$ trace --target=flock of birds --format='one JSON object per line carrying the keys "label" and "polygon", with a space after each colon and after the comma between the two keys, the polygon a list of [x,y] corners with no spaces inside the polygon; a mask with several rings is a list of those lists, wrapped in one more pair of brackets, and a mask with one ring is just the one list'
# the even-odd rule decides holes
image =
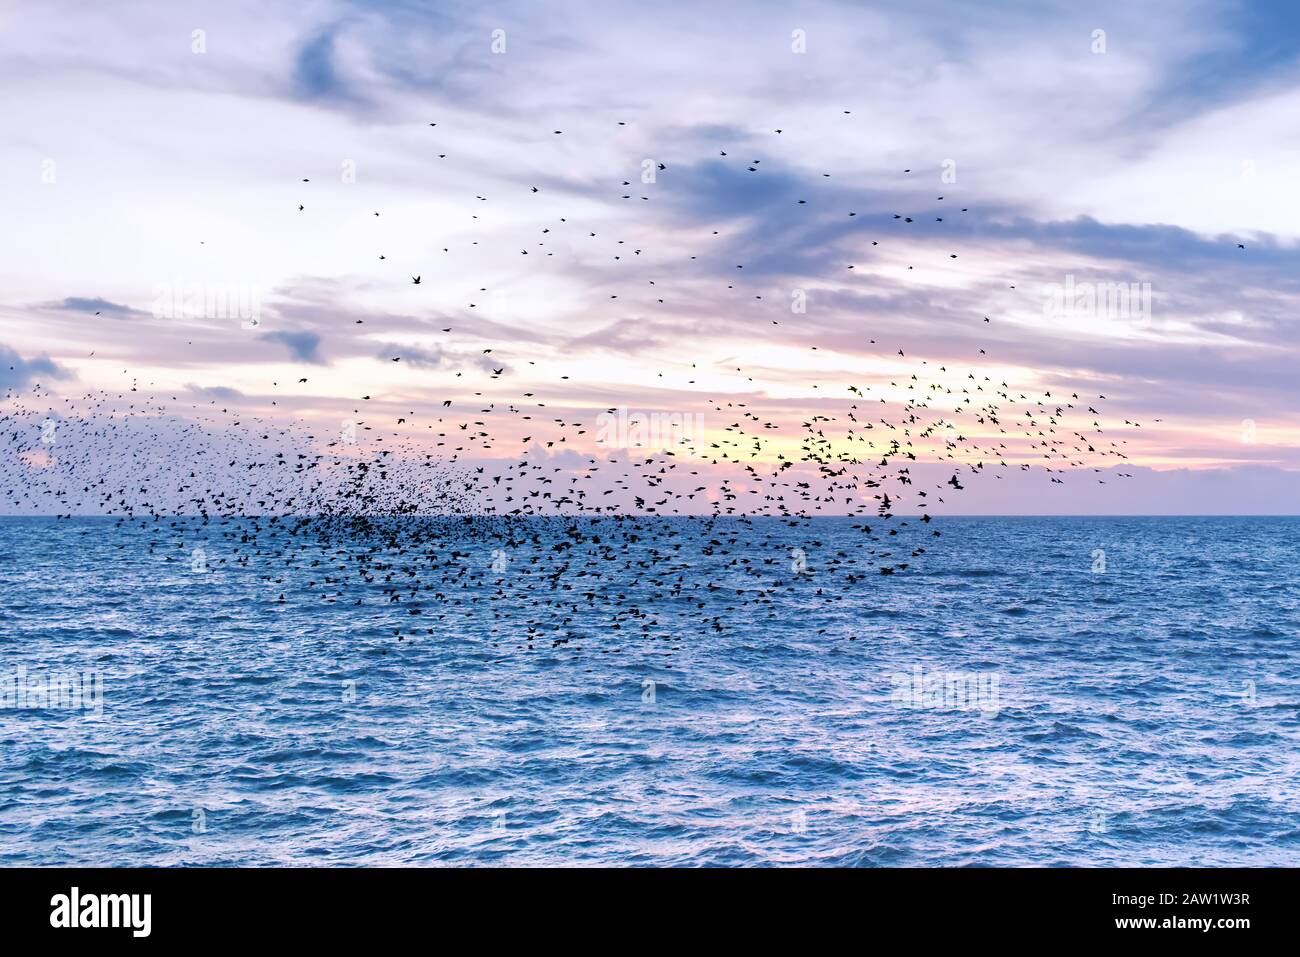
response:
{"label": "flock of birds", "polygon": [[[1125,441],[1102,424],[1102,396],[1060,390],[1024,391],[974,368],[952,369],[870,341],[879,354],[912,368],[872,383],[816,383],[813,410],[793,418],[763,413],[762,388],[747,369],[703,359],[656,375],[689,390],[701,370],[734,377],[741,390],[702,400],[707,431],[641,447],[601,447],[593,417],[618,413],[619,401],[589,414],[554,415],[573,383],[557,375],[552,399],[532,369],[524,387],[505,393],[520,348],[484,342],[472,368],[455,373],[457,392],[395,415],[383,398],[355,397],[353,434],[321,434],[304,422],[241,412],[227,403],[145,395],[138,386],[63,396],[41,384],[6,395],[0,407],[0,489],[5,513],[100,514],[145,531],[151,554],[182,565],[197,543],[206,543],[212,571],[241,569],[258,575],[272,603],[309,602],[383,608],[402,616],[390,631],[402,643],[456,633],[465,615],[487,622],[492,642],[503,649],[572,646],[597,638],[600,652],[617,654],[624,639],[660,640],[669,656],[694,634],[723,631],[730,621],[777,619],[788,594],[831,607],[887,576],[914,570],[942,533],[930,523],[974,477],[1042,467],[1055,484],[1125,462]],[[546,245],[558,230],[607,244],[614,262],[656,268],[643,250],[565,216],[509,255],[531,256],[538,270],[565,248]],[[880,231],[910,227],[920,214],[867,214],[845,208],[844,215]],[[665,304],[668,284],[662,276],[640,275],[650,294],[636,309]],[[842,516],[852,535],[829,534],[821,516]],[[619,200],[650,202],[623,180]],[[762,176],[762,158],[742,161],[745,174]],[[977,330],[993,319],[971,316]]]}

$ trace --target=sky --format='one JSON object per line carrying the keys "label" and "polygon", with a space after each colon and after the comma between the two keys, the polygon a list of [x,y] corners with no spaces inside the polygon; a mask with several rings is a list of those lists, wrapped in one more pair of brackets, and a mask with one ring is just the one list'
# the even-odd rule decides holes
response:
{"label": "sky", "polygon": [[[606,408],[703,416],[706,434],[731,424],[718,399],[793,423],[826,409],[828,392],[849,383],[883,392],[918,369],[956,386],[973,370],[1028,393],[1102,395],[1125,440],[1124,481],[1053,483],[1039,473],[973,481],[960,511],[991,513],[1300,513],[1300,401],[1296,307],[1300,281],[1300,12],[1288,3],[633,3],[226,2],[218,3],[0,3],[0,209],[0,392],[75,395],[136,389],[197,406],[225,406],[337,428],[368,394],[367,416],[421,414],[468,390],[485,403],[544,394],[549,414],[596,426]],[[1032,462],[1030,450],[1009,448],[1009,460]]]}

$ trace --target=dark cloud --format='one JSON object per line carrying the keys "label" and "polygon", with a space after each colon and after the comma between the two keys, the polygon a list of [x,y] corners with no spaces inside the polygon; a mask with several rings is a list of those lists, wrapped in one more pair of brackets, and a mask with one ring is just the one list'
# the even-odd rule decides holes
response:
{"label": "dark cloud", "polygon": [[149,314],[128,306],[97,297],[67,297],[62,300],[46,304],[45,308],[74,312],[99,313],[113,317],[144,316]]}
{"label": "dark cloud", "polygon": [[71,377],[71,373],[60,367],[50,359],[44,356],[27,360],[23,359],[18,353],[8,346],[0,345],[0,389],[22,390],[32,383],[44,379],[66,379]]}
{"label": "dark cloud", "polygon": [[341,28],[337,25],[331,25],[315,35],[301,47],[295,60],[294,79],[295,92],[303,99],[351,102],[355,97],[340,75],[336,60],[336,39]]}
{"label": "dark cloud", "polygon": [[236,389],[228,387],[209,387],[199,386],[191,383],[186,386],[187,390],[196,397],[222,402],[228,402],[241,400],[247,397],[243,393]]}
{"label": "dark cloud", "polygon": [[436,369],[446,368],[451,363],[447,352],[440,347],[423,348],[393,344],[384,344],[376,355],[376,359],[391,361],[399,356],[402,361],[415,368]]}
{"label": "dark cloud", "polygon": [[324,364],[324,360],[320,357],[318,350],[321,339],[319,335],[313,332],[302,330],[296,331],[275,331],[263,334],[263,339],[284,345],[289,351],[292,357],[300,361],[316,364]]}
{"label": "dark cloud", "polygon": [[503,362],[494,362],[490,357],[481,355],[468,355],[445,349],[439,346],[425,347],[406,346],[390,343],[381,346],[381,350],[374,358],[391,362],[395,358],[400,358],[401,362],[420,369],[438,369],[459,368],[471,366],[490,372],[505,367]]}

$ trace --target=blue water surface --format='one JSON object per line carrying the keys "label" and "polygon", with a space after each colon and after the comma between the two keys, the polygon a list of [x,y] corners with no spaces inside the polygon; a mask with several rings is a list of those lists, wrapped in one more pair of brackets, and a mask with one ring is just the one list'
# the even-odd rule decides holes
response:
{"label": "blue water surface", "polygon": [[[714,555],[687,546],[668,563],[656,549],[692,520],[665,520],[642,536],[604,539],[606,570],[538,583],[565,534],[540,518],[532,541],[507,548],[509,567],[416,595],[422,615],[384,592],[384,582],[413,580],[409,565],[488,567],[501,543],[449,529],[362,579],[327,546],[303,542],[292,566],[274,544],[239,542],[192,518],[167,524],[96,519],[0,518],[0,677],[98,674],[103,684],[102,714],[67,706],[0,707],[0,865],[1300,865],[1300,520],[1288,518],[947,518],[932,523],[945,534],[905,571],[847,570],[862,538],[847,519],[714,528]],[[941,679],[937,694],[897,693],[917,672]]]}

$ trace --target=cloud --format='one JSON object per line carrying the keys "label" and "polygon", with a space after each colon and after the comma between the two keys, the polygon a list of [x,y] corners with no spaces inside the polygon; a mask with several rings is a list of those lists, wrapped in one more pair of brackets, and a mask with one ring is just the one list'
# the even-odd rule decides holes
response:
{"label": "cloud", "polygon": [[18,353],[8,346],[0,345],[0,389],[19,391],[41,378],[58,380],[70,378],[72,374],[59,366],[49,358],[44,356],[28,360],[23,359]]}
{"label": "cloud", "polygon": [[204,399],[221,402],[229,402],[238,401],[246,398],[245,394],[234,388],[218,386],[207,387],[189,383],[186,387],[189,392],[195,396]]}
{"label": "cloud", "polygon": [[487,371],[504,368],[504,364],[499,362],[494,364],[490,357],[482,355],[471,355],[449,350],[437,345],[428,347],[405,346],[387,342],[374,357],[378,360],[391,362],[395,358],[400,358],[401,363],[420,369],[439,370],[472,367]]}
{"label": "cloud", "polygon": [[659,347],[668,342],[679,332],[675,326],[669,323],[626,320],[620,320],[569,341],[568,347],[575,350],[595,348],[620,352],[632,352]]}
{"label": "cloud", "polygon": [[341,27],[337,25],[331,25],[309,39],[299,51],[295,60],[294,77],[295,93],[306,99],[348,102],[354,101],[355,97],[341,76],[336,61],[336,43]]}
{"label": "cloud", "polygon": [[[1095,472],[1087,468],[1064,473],[1065,485],[1052,485],[1045,474],[1008,469],[986,469],[979,474],[962,473],[966,490],[950,502],[953,515],[1300,515],[1300,471],[1259,465],[1159,471],[1132,465]],[[918,476],[930,473],[917,467]]]}
{"label": "cloud", "polygon": [[441,369],[446,367],[450,364],[448,355],[441,347],[423,348],[411,346],[404,346],[391,344],[384,344],[375,356],[376,359],[391,361],[396,357],[413,367],[427,369]]}
{"label": "cloud", "polygon": [[146,312],[99,297],[67,297],[59,301],[46,303],[45,308],[74,312],[99,313],[115,317],[140,316],[148,316]]}
{"label": "cloud", "polygon": [[296,331],[279,330],[263,334],[262,338],[285,346],[293,358],[305,362],[316,364],[324,364],[324,360],[319,356],[318,349],[322,338],[314,332],[300,330]]}
{"label": "cloud", "polygon": [[[1160,451],[1203,464],[1218,435],[1248,418],[1282,431],[1300,426],[1300,403],[1289,372],[1300,359],[1300,250],[1288,164],[1300,138],[1277,120],[1300,104],[1294,54],[1300,23],[1282,3],[1240,8],[1198,0],[1040,2],[1031,18],[1009,0],[977,8],[935,0],[886,5],[816,2],[798,9],[723,0],[717,17],[703,21],[689,4],[612,0],[607,18],[579,2],[422,5],[371,0],[276,6],[231,0],[207,21],[208,53],[191,54],[185,13],[126,7],[73,32],[53,18],[27,17],[0,34],[0,77],[15,89],[11,122],[59,164],[58,186],[14,191],[23,233],[3,238],[8,300],[5,338],[25,354],[64,341],[83,378],[148,368],[153,383],[228,382],[202,394],[219,401],[269,401],[265,338],[297,361],[332,367],[309,382],[311,402],[393,380],[413,409],[463,369],[462,383],[511,360],[514,373],[484,389],[550,387],[562,366],[565,395],[602,405],[673,380],[684,392],[672,409],[703,399],[714,370],[762,373],[746,402],[813,409],[830,376],[863,385],[902,348],[909,359],[997,366],[1002,376],[1106,393],[1131,418],[1179,423]],[[261,339],[229,322],[159,322],[128,306],[174,276],[271,290]],[[1145,325],[1044,318],[1042,288],[1071,276],[1078,282],[1151,282],[1155,310]],[[47,261],[55,245],[96,297],[64,297],[68,278]],[[89,145],[112,194],[98,194],[75,160]],[[0,146],[0,163],[32,167],[22,143]],[[14,368],[16,378],[47,377],[52,355]],[[1298,465],[1300,452],[1282,442],[1257,449]],[[116,228],[112,244],[85,222],[86,209]],[[645,159],[666,164],[653,184],[639,181]],[[357,183],[338,182],[342,159],[356,159]],[[806,30],[807,54],[791,52],[791,28]],[[1107,29],[1106,54],[1090,52],[1095,27]],[[504,28],[508,52],[492,54],[490,35]],[[940,182],[940,165],[955,160],[956,182]],[[806,293],[807,313],[791,313],[794,292]]]}

